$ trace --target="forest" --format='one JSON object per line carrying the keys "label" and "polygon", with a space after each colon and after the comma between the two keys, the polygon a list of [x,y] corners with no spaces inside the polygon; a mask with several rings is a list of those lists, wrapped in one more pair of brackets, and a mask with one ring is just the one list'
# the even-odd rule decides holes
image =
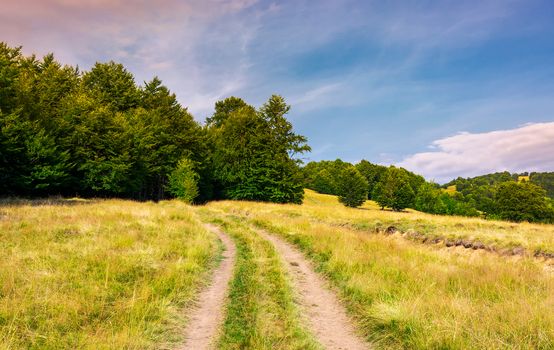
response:
{"label": "forest", "polygon": [[34,56],[25,57],[19,49],[0,43],[0,196],[47,196],[120,197],[141,200],[158,200],[177,196],[192,202],[203,202],[216,198],[243,199],[298,203],[302,202],[303,190],[299,175],[299,161],[294,157],[309,150],[305,137],[295,134],[286,116],[290,108],[281,96],[273,95],[257,110],[239,98],[231,97],[216,103],[214,114],[201,126],[186,109],[179,104],[175,95],[156,77],[142,85],[137,85],[132,74],[122,65],[114,62],[97,63],[88,71],[61,64],[50,54],[39,60]]}
{"label": "forest", "polygon": [[398,211],[410,208],[433,214],[474,216],[515,221],[554,222],[554,173],[512,174],[505,172],[465,179],[459,178],[441,186],[403,168],[373,164],[365,159],[354,165],[341,160],[312,162],[303,166],[300,156],[310,150],[306,137],[295,133],[292,125],[286,117],[290,109],[283,97],[274,94],[258,109],[237,97],[229,97],[215,103],[214,113],[203,124],[198,123],[172,92],[156,77],[140,85],[123,65],[113,62],[97,63],[88,71],[59,63],[51,53],[41,58],[23,55],[20,47],[12,47],[0,42],[0,196],[16,196],[37,197],[54,195],[92,197],[116,197],[155,201],[177,197],[192,203],[201,203],[214,199],[254,200],[281,203],[302,203],[305,187],[321,193],[337,195],[343,204],[350,207],[359,207],[367,198],[376,201],[382,209]]}

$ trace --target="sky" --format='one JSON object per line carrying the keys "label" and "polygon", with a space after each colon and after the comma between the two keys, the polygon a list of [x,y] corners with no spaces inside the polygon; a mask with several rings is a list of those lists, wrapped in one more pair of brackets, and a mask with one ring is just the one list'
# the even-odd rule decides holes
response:
{"label": "sky", "polygon": [[200,122],[213,113],[214,102],[229,96],[238,96],[258,107],[274,93],[282,95],[292,107],[289,116],[297,133],[307,136],[313,152],[304,155],[305,161],[340,158],[354,163],[364,159],[381,164],[397,164],[440,183],[459,176],[466,177],[497,171],[554,171],[554,2],[549,0],[447,1],[294,0],[288,1],[237,0],[0,0],[0,40],[14,46],[23,46],[24,53],[42,55],[53,52],[59,61],[87,70],[97,62],[113,60],[124,64],[141,84],[157,75]]}

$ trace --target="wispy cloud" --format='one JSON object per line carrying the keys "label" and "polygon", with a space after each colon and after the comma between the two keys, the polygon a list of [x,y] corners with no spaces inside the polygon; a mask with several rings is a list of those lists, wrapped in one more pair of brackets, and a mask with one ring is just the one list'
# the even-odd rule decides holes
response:
{"label": "wispy cloud", "polygon": [[527,124],[515,129],[507,130],[500,130],[482,133],[470,133],[466,132],[434,141],[430,146],[433,151],[418,153],[410,156],[403,160],[399,165],[423,175],[429,179],[434,179],[440,183],[459,176],[468,177],[498,171],[522,172],[527,171],[551,171],[554,167],[554,122],[550,123],[543,123]]}
{"label": "wispy cloud", "polygon": [[307,135],[314,150],[313,159],[367,159],[378,161],[399,159],[399,155],[416,152],[433,140],[460,130],[478,131],[513,127],[522,123],[552,120],[554,79],[552,38],[554,27],[548,13],[553,7],[547,0],[422,1],[289,0],[20,0],[7,2],[0,7],[0,39],[12,45],[23,45],[26,53],[44,54],[53,51],[60,61],[87,69],[96,61],[117,60],[134,73],[138,83],[158,75],[200,122],[210,114],[216,101],[231,95],[241,96],[254,105],[262,104],[273,92],[283,95],[292,106],[290,116],[298,132]]}

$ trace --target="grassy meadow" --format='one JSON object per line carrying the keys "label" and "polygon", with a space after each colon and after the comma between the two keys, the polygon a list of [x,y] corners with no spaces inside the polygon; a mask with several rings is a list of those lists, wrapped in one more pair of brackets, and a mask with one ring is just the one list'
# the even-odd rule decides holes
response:
{"label": "grassy meadow", "polygon": [[303,206],[224,201],[208,204],[209,208],[234,216],[279,235],[296,245],[314,261],[320,272],[327,276],[337,290],[367,338],[378,348],[441,349],[515,349],[554,349],[554,313],[548,310],[554,310],[554,271],[551,265],[531,257],[507,257],[481,250],[477,251],[460,247],[447,248],[443,246],[426,245],[395,235],[374,234],[361,228],[385,227],[393,224],[402,229],[417,229],[431,235],[437,232],[454,236],[475,237],[502,245],[520,244],[531,247],[539,244],[552,249],[554,236],[553,226],[505,223],[464,218],[435,216],[411,212],[407,213],[383,212],[369,202],[361,209],[350,209],[341,206],[334,197],[308,192]]}
{"label": "grassy meadow", "polygon": [[382,211],[370,201],[360,209],[345,208],[334,197],[307,191],[303,206],[248,202],[221,201],[195,207],[176,201],[153,203],[113,200],[1,201],[0,207],[0,349],[74,349],[160,349],[177,347],[182,338],[189,304],[217,262],[222,249],[215,236],[201,225],[208,222],[220,225],[237,245],[237,257],[223,324],[217,344],[217,349],[320,349],[318,342],[304,327],[285,268],[276,250],[252,228],[262,228],[285,239],[301,249],[327,279],[343,301],[361,333],[379,349],[554,349],[554,262],[526,255],[504,256],[493,252],[417,242],[399,234],[385,235],[382,231],[392,225],[404,232],[417,231],[424,235],[477,240],[500,247],[523,247],[529,250],[554,251],[554,225],[518,224],[469,218],[436,216],[409,211],[402,213]]}
{"label": "grassy meadow", "polygon": [[0,205],[0,349],[151,349],[170,348],[180,339],[186,314],[184,310],[206,277],[204,273],[216,260],[220,250],[215,236],[205,230],[190,207],[178,202],[145,203],[117,200],[88,201],[76,200],[60,200],[51,202],[4,201]]}

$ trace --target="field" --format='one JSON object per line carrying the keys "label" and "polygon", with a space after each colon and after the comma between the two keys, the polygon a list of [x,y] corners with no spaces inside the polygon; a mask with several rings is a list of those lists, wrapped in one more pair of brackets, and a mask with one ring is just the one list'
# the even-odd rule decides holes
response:
{"label": "field", "polygon": [[1,203],[0,216],[0,349],[77,349],[170,348],[181,340],[180,329],[186,315],[185,309],[206,277],[203,273],[214,263],[219,253],[216,238],[203,228],[190,207],[176,202],[153,204],[117,200],[97,201],[71,201],[64,200],[47,203],[21,202]]}
{"label": "field", "polygon": [[[194,297],[218,265],[222,248],[217,239],[202,223],[212,223],[220,226],[237,247],[237,258],[223,314],[223,323],[215,343],[218,349],[320,349],[321,343],[307,323],[303,308],[297,301],[301,296],[292,280],[285,260],[262,232],[281,239],[304,253],[344,306],[358,334],[376,349],[478,349],[487,348],[554,349],[554,305],[554,260],[542,253],[554,252],[554,225],[519,224],[470,218],[436,216],[414,212],[399,213],[379,210],[371,201],[359,209],[344,208],[335,197],[306,191],[305,203],[301,206],[229,201],[214,202],[193,208],[177,201],[146,203],[116,200],[60,200],[49,202],[3,201],[0,207],[0,348],[10,349],[27,348],[174,348],[181,344]],[[459,241],[472,244],[467,250]]]}

